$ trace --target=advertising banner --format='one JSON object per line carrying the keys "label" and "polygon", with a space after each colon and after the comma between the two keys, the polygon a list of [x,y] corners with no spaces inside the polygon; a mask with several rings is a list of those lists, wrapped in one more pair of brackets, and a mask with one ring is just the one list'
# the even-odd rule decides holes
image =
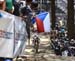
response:
{"label": "advertising banner", "polygon": [[4,57],[11,58],[18,56],[22,51],[22,49],[25,45],[25,43],[27,35],[25,27],[26,25],[21,19],[21,18],[10,14],[6,12],[0,10],[0,14],[2,15],[0,18],[0,57]]}

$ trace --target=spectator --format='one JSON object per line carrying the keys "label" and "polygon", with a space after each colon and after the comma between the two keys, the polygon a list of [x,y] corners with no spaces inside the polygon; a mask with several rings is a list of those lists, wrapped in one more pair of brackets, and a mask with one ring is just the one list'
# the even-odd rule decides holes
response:
{"label": "spectator", "polygon": [[23,6],[24,8],[26,4],[25,5],[25,0],[14,0],[13,3],[14,7],[14,11],[13,14],[17,16],[20,16],[20,12],[21,14],[20,10]]}
{"label": "spectator", "polygon": [[22,17],[26,24],[26,28],[28,36],[28,45],[30,45],[30,28],[31,20],[30,22],[31,18],[30,16],[31,10],[30,5],[32,1],[33,0],[26,0],[26,7],[21,8],[21,12],[20,16]]}
{"label": "spectator", "polygon": [[70,51],[72,56],[75,56],[75,40],[73,39],[72,38],[69,44],[70,44]]}
{"label": "spectator", "polygon": [[28,40],[29,40],[28,44],[30,45],[30,26],[32,26],[31,20],[32,14],[31,14],[33,10],[37,7],[37,3],[33,2],[32,4],[32,0],[26,0],[26,7],[23,7],[21,10],[21,16],[26,23],[26,27],[28,35]]}
{"label": "spectator", "polygon": [[5,0],[0,0],[0,8],[1,10],[5,10],[6,6]]}
{"label": "spectator", "polygon": [[6,11],[10,13],[13,13],[13,1],[11,0],[6,0]]}

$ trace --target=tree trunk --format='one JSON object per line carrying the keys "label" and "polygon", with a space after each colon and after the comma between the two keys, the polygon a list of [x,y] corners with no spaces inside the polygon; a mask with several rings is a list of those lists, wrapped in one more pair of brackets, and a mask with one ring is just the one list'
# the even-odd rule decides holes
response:
{"label": "tree trunk", "polygon": [[51,23],[52,31],[55,27],[55,0],[51,0],[51,22],[52,24]]}
{"label": "tree trunk", "polygon": [[69,39],[75,38],[74,35],[74,0],[67,0],[68,2],[68,16],[67,23],[68,35]]}

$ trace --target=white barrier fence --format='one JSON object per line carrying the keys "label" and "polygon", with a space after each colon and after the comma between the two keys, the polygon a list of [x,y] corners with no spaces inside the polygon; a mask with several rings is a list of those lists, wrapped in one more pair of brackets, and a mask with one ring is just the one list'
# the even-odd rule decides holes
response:
{"label": "white barrier fence", "polygon": [[2,16],[1,18],[0,16],[0,57],[13,58],[19,55],[23,50],[22,50],[24,46],[25,48],[25,42],[27,38],[26,39],[27,35],[25,27],[27,25],[22,21],[20,17],[15,16],[8,13],[0,10],[0,12]]}

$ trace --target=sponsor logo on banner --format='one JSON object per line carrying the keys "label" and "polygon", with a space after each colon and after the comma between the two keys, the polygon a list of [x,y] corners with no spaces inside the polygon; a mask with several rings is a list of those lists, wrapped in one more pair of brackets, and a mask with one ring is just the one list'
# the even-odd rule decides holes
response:
{"label": "sponsor logo on banner", "polygon": [[[12,39],[12,35],[15,33],[4,31],[4,30],[0,30],[0,38]],[[24,34],[16,33],[15,36],[15,38],[13,39],[18,40],[23,40],[24,38]],[[22,38],[21,39],[21,37],[22,37]]]}
{"label": "sponsor logo on banner", "polygon": [[13,33],[12,32],[8,32],[3,30],[0,30],[0,38],[12,39],[12,37],[11,37]]}

